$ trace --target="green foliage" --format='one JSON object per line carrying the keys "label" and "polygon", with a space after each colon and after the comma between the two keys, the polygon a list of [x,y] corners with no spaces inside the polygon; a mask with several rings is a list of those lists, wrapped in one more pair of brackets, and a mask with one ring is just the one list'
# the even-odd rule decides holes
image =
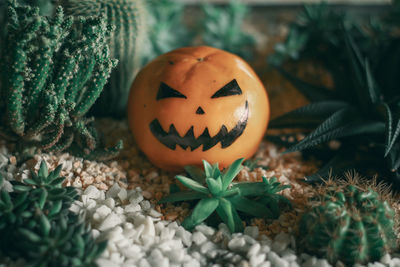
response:
{"label": "green foliage", "polygon": [[308,252],[323,258],[327,258],[333,265],[339,260],[350,266],[356,263],[365,264],[369,262],[379,261],[381,257],[392,250],[396,247],[396,236],[394,231],[395,213],[388,203],[379,199],[379,194],[371,189],[364,191],[352,185],[348,185],[343,188],[334,187],[330,188],[316,201],[314,206],[302,216],[299,227],[299,247]]}
{"label": "green foliage", "polygon": [[107,23],[115,28],[107,40],[109,45],[112,57],[118,59],[119,63],[115,70],[111,74],[110,78],[101,95],[94,105],[92,110],[95,115],[120,117],[125,115],[128,96],[133,80],[140,67],[140,55],[147,30],[145,24],[146,14],[145,1],[140,0],[63,0],[60,2],[68,15],[89,17],[103,14]]}
{"label": "green foliage", "polygon": [[203,29],[202,38],[204,43],[208,45],[228,51],[248,59],[252,57],[252,52],[255,41],[254,37],[243,30],[243,21],[248,11],[248,9],[246,5],[238,1],[231,1],[228,7],[218,8],[209,4],[203,5],[204,17],[202,23],[202,31]]}
{"label": "green foliage", "polygon": [[143,63],[146,63],[160,55],[180,47],[195,45],[206,45],[222,49],[239,55],[247,59],[252,57],[251,51],[255,42],[253,36],[245,32],[242,27],[244,19],[248,13],[248,9],[246,5],[237,1],[233,1],[227,6],[219,8],[209,4],[203,4],[203,16],[198,19],[194,20],[193,27],[187,27],[184,18],[184,6],[181,2],[172,0],[153,0],[149,2],[148,31],[148,38],[144,47],[143,54]]}
{"label": "green foliage", "polygon": [[145,64],[160,55],[180,47],[188,46],[192,43],[193,35],[194,34],[190,33],[183,20],[184,9],[184,5],[178,1],[164,0],[155,0],[151,1],[148,1],[148,12],[147,21],[148,33],[146,37],[145,44],[141,52],[142,64]]}
{"label": "green foliage", "polygon": [[24,259],[26,262],[24,266],[95,266],[95,260],[105,250],[106,242],[97,242],[93,239],[90,229],[78,215],[72,213],[69,209],[74,200],[78,199],[78,193],[74,187],[62,187],[64,178],[59,176],[61,169],[61,164],[52,172],[48,173],[47,164],[43,160],[37,174],[31,171],[31,178],[26,179],[22,182],[13,182],[13,192],[0,191],[0,255],[7,256],[13,260]]}
{"label": "green foliage", "polygon": [[84,116],[99,96],[112,70],[118,62],[110,58],[110,53],[106,41],[112,30],[101,17],[73,18],[64,16],[62,7],[58,7],[55,16],[51,18],[40,16],[38,7],[21,6],[14,1],[9,1],[6,22],[5,53],[1,54],[1,84],[0,95],[1,127],[1,135],[17,143],[19,151],[23,152],[32,147],[40,148],[46,151],[60,151],[69,149],[87,158],[93,158],[100,159],[115,156],[122,147],[121,141],[115,147],[108,149],[101,149],[93,123],[93,119]]}
{"label": "green foliage", "polygon": [[220,218],[229,228],[233,232],[238,232],[243,230],[243,224],[238,212],[242,212],[251,216],[260,217],[268,219],[275,219],[279,217],[281,204],[290,204],[286,198],[277,193],[291,186],[286,185],[281,185],[276,178],[267,179],[263,176],[263,182],[253,182],[231,183],[243,167],[241,164],[244,159],[238,159],[226,170],[221,173],[218,167],[218,164],[210,165],[207,161],[203,161],[204,167],[204,171],[198,168],[186,165],[185,169],[192,178],[179,175],[175,177],[185,186],[192,190],[173,193],[161,200],[160,203],[193,200],[199,200],[191,215],[184,220],[181,224],[187,229],[192,229],[205,220],[211,215],[216,212]]}
{"label": "green foliage", "polygon": [[[300,128],[312,130],[305,138],[290,148],[287,152],[309,149],[332,140],[338,139],[342,141],[342,145],[330,162],[315,175],[310,176],[308,180],[318,180],[320,176],[324,176],[332,169],[337,172],[360,166],[364,169],[372,167],[380,171],[385,175],[390,172],[392,177],[400,177],[400,95],[398,89],[398,84],[400,56],[400,38],[392,35],[394,25],[389,25],[381,21],[372,21],[368,27],[364,27],[350,20],[344,15],[332,12],[326,4],[306,6],[299,22],[292,24],[286,43],[277,45],[278,51],[270,59],[287,79],[302,93],[310,100],[311,104],[297,109],[271,121],[270,127],[277,128]],[[334,82],[334,88],[327,88],[310,84],[299,79],[285,70],[280,64],[289,58],[295,59],[318,60],[330,73]],[[348,158],[358,159],[356,163]]]}
{"label": "green foliage", "polygon": [[258,168],[261,168],[266,170],[269,168],[267,167],[259,164],[260,158],[257,158],[253,159],[248,159],[243,162],[243,166],[247,167],[250,171],[252,171]]}

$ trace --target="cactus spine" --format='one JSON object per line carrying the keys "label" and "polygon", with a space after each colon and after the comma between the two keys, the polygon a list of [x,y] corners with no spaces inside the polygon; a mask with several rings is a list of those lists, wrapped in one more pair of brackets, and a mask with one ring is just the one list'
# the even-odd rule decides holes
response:
{"label": "cactus spine", "polygon": [[63,8],[57,7],[55,16],[51,18],[40,15],[38,7],[22,6],[18,5],[16,1],[9,1],[8,6],[8,13],[6,19],[6,34],[5,45],[7,53],[1,55],[1,88],[0,93],[3,101],[0,105],[3,116],[1,134],[17,142],[20,148],[32,147],[38,147],[48,151],[60,151],[69,148],[79,151],[84,151],[83,155],[89,158],[99,156],[107,157],[111,154],[115,154],[121,147],[121,143],[109,150],[98,149],[98,143],[92,121],[84,116],[99,96],[112,70],[118,62],[110,58],[110,54],[106,39],[110,34],[112,29],[102,17],[91,17],[75,19],[71,17],[64,17]]}
{"label": "cactus spine", "polygon": [[395,213],[388,203],[379,199],[378,193],[370,189],[366,190],[362,190],[352,185],[347,185],[342,189],[334,186],[323,195],[321,201],[302,217],[299,228],[300,246],[310,253],[316,254],[318,256],[327,258],[333,264],[340,260],[347,265],[358,263],[365,263],[377,261],[388,252],[396,247],[396,236],[394,231]]}
{"label": "cactus spine", "polygon": [[145,20],[146,11],[143,0],[62,0],[61,2],[65,9],[67,14],[74,15],[78,15],[86,17],[104,13],[109,24],[115,26],[115,29],[108,40],[112,56],[119,60],[119,64],[116,69],[111,75],[110,79],[101,96],[94,106],[93,110],[95,115],[105,115],[120,116],[125,114],[125,112],[129,91],[135,75],[140,66],[139,51],[145,35]]}

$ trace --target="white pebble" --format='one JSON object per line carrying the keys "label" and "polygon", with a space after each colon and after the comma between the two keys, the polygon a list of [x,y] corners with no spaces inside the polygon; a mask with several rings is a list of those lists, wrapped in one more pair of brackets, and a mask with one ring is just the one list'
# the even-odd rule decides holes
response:
{"label": "white pebble", "polygon": [[114,209],[115,205],[115,200],[112,198],[107,198],[104,202],[104,204],[108,206],[110,209]]}
{"label": "white pebble", "polygon": [[196,232],[192,234],[192,238],[191,238],[193,242],[197,245],[200,245],[206,241],[207,241],[207,237],[201,232]]}
{"label": "white pebble", "polygon": [[104,231],[112,228],[123,222],[122,221],[121,218],[117,214],[113,213],[112,213],[108,215],[104,221],[100,224],[98,228],[100,231]]}
{"label": "white pebble", "polygon": [[288,246],[290,242],[290,236],[286,233],[279,233],[275,238],[272,244],[272,250],[278,253],[280,253],[284,251]]}
{"label": "white pebble", "polygon": [[210,237],[215,233],[215,229],[204,224],[202,224],[197,226],[196,225],[195,230],[200,232],[209,237]]}
{"label": "white pebble", "polygon": [[208,251],[213,250],[217,248],[216,246],[217,245],[210,241],[208,241],[206,242],[201,245],[200,252],[203,254],[207,253]]}
{"label": "white pebble", "polygon": [[100,217],[98,218],[102,218],[102,219],[109,215],[112,211],[108,206],[104,205],[100,206],[100,207],[96,209],[95,213]]}
{"label": "white pebble", "polygon": [[144,225],[143,234],[153,236],[155,236],[155,231],[154,224],[151,218],[147,217],[145,220]]}
{"label": "white pebble", "polygon": [[118,194],[118,197],[122,202],[126,200],[127,198],[127,193],[126,189],[122,188],[121,189]]}
{"label": "white pebble", "polygon": [[119,183],[114,183],[108,190],[106,194],[106,197],[109,198],[116,198],[121,189],[119,185],[117,184]]}
{"label": "white pebble", "polygon": [[266,258],[266,254],[258,254],[260,255],[252,256],[250,259],[250,266],[257,266],[263,262],[264,262]]}
{"label": "white pebble", "polygon": [[192,243],[192,234],[188,231],[184,229],[184,228],[180,226],[177,230],[176,232],[176,236],[181,239],[183,243],[185,246],[190,247]]}
{"label": "white pebble", "polygon": [[376,262],[372,263],[368,263],[368,265],[366,266],[371,267],[385,267],[385,265],[379,262]]}
{"label": "white pebble", "polygon": [[149,210],[151,207],[151,203],[147,200],[140,202],[140,205],[143,210]]}
{"label": "white pebble", "polygon": [[[119,267],[119,264],[114,263],[113,261],[102,258],[101,258],[96,261],[96,262],[99,267]],[[149,267],[151,267],[150,265]]]}
{"label": "white pebble", "polygon": [[139,204],[137,204],[133,203],[135,204],[130,204],[126,206],[125,207],[125,211],[126,213],[130,213],[137,212],[141,210],[141,208]]}
{"label": "white pebble", "polygon": [[247,257],[250,258],[255,255],[258,254],[259,250],[260,252],[261,246],[259,243],[254,243],[256,244],[253,244],[250,248],[247,253]]}
{"label": "white pebble", "polygon": [[244,238],[242,237],[237,237],[232,239],[228,242],[228,246],[230,250],[236,251],[245,246],[246,243]]}
{"label": "white pebble", "polygon": [[289,267],[289,263],[284,260],[278,256],[275,252],[271,251],[268,254],[268,260],[271,262],[272,266],[281,267]]}
{"label": "white pebble", "polygon": [[244,234],[256,239],[258,237],[259,231],[258,227],[256,226],[247,226],[244,230]]}
{"label": "white pebble", "polygon": [[142,258],[139,262],[138,267],[152,267],[148,261],[147,260],[147,259]]}
{"label": "white pebble", "polygon": [[380,260],[381,263],[389,265],[391,262],[391,256],[389,254],[385,254]]}
{"label": "white pebble", "polygon": [[82,193],[92,199],[98,199],[100,196],[100,192],[95,186],[91,185],[90,185],[85,189],[86,190]]}
{"label": "white pebble", "polygon": [[331,267],[331,266],[326,259],[318,259],[314,266],[315,267]]}

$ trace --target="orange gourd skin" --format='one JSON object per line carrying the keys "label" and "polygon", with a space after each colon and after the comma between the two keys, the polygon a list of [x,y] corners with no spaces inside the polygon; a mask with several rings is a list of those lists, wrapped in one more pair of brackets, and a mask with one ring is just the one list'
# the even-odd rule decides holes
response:
{"label": "orange gourd skin", "polygon": [[[181,48],[162,55],[151,62],[142,69],[137,76],[131,88],[128,104],[128,119],[130,128],[139,147],[153,164],[165,170],[172,171],[181,171],[185,165],[200,165],[204,159],[211,163],[219,163],[220,168],[226,167],[240,157],[249,158],[255,153],[265,133],[270,115],[268,96],[261,81],[249,65],[241,58],[225,51],[210,47],[202,46]],[[193,150],[189,147],[185,149],[178,145],[173,150],[158,140],[150,128],[150,123],[156,119],[167,134],[172,123],[182,138],[193,127],[194,137],[198,138],[207,127],[210,136],[213,137],[219,133],[223,124],[229,132],[247,115],[247,122],[243,131],[230,145],[223,148],[220,142],[203,152],[203,144]],[[241,94],[230,95],[211,98],[216,92],[233,80],[235,79],[241,90]],[[177,91],[185,97],[170,97],[158,99],[161,82]],[[248,113],[246,113],[246,100],[248,104]],[[203,112],[198,112],[200,106]]]}

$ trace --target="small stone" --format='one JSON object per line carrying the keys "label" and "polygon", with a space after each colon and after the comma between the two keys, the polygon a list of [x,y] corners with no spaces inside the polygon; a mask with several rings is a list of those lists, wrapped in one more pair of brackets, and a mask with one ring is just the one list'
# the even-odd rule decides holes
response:
{"label": "small stone", "polygon": [[314,266],[315,267],[331,267],[331,266],[326,259],[318,259]]}
{"label": "small stone", "polygon": [[92,199],[98,199],[100,196],[100,191],[94,186],[93,185],[89,185],[84,191],[83,194],[87,196]]}
{"label": "small stone", "polygon": [[201,232],[196,232],[192,234],[192,240],[196,245],[200,245],[206,241],[207,241],[207,239],[205,235]]}
{"label": "small stone", "polygon": [[152,193],[148,191],[143,191],[142,194],[145,199],[151,199],[152,197]]}
{"label": "small stone", "polygon": [[280,253],[284,251],[288,246],[290,243],[290,236],[286,233],[279,233],[275,238],[272,244],[272,250],[278,253]]}
{"label": "small stone", "polygon": [[250,236],[255,239],[258,237],[259,231],[258,227],[256,226],[247,226],[244,230],[244,234]]}
{"label": "small stone", "polygon": [[109,198],[115,198],[119,195],[118,194],[121,190],[121,189],[118,183],[114,183],[108,190],[106,194],[106,197]]}
{"label": "small stone", "polygon": [[385,254],[380,260],[381,263],[389,265],[391,262],[391,256],[389,254]]}
{"label": "small stone", "polygon": [[139,262],[138,267],[152,267],[148,261],[147,260],[147,259],[142,258]]}
{"label": "small stone", "polygon": [[206,242],[201,245],[200,252],[203,254],[207,253],[208,251],[216,249],[217,247],[213,242],[209,241]]}
{"label": "small stone", "polygon": [[[315,266],[315,265],[317,262],[317,258],[313,256],[313,257],[308,256],[310,257],[303,263],[302,267],[311,267]],[[302,255],[303,257],[303,254]]]}
{"label": "small stone", "polygon": [[154,224],[151,218],[150,217],[146,217],[144,224],[143,234],[151,236],[155,236],[155,229]]}
{"label": "small stone", "polygon": [[371,267],[385,267],[385,265],[379,262],[376,262],[372,263],[368,263],[368,265],[366,266]]}
{"label": "small stone", "polygon": [[126,206],[125,207],[125,212],[128,213],[132,213],[137,212],[141,210],[141,208],[139,204],[130,204]]}
{"label": "small stone", "polygon": [[250,266],[257,266],[263,262],[264,260],[265,262],[266,254],[260,254],[258,255],[257,255],[250,257]]}
{"label": "small stone", "polygon": [[192,243],[192,234],[188,231],[183,228],[184,227],[179,227],[176,232],[176,236],[181,239],[184,245],[188,247],[190,247]]}
{"label": "small stone", "polygon": [[259,265],[256,267],[271,267],[271,263],[269,262],[264,262]]}
{"label": "small stone", "polygon": [[203,224],[197,226],[196,225],[195,230],[200,232],[209,237],[210,237],[215,233],[215,229],[213,229],[213,228]]}
{"label": "small stone", "polygon": [[127,199],[127,193],[126,189],[122,188],[121,189],[118,194],[118,198],[123,202]]}
{"label": "small stone", "polygon": [[272,266],[281,267],[289,267],[289,263],[284,260],[278,256],[275,252],[271,251],[268,254],[268,260],[271,262]]}
{"label": "small stone", "polygon": [[104,218],[109,215],[112,211],[108,206],[104,205],[103,205],[98,208],[97,208],[95,212],[99,215],[100,218]]}
{"label": "small stone", "polygon": [[143,210],[149,210],[151,207],[151,205],[149,201],[147,200],[140,202],[140,205]]}
{"label": "small stone", "polygon": [[[96,261],[96,262],[99,267],[119,267],[119,264],[114,263],[113,261],[102,258],[101,258]],[[150,265],[148,266],[142,266],[145,267],[151,267]]]}
{"label": "small stone", "polygon": [[238,237],[231,239],[228,243],[228,248],[234,251],[240,250],[241,248],[245,246],[246,243],[244,238],[242,237]]}
{"label": "small stone", "polygon": [[114,209],[115,205],[115,200],[112,198],[107,198],[104,202],[104,204],[108,206],[110,209]]}
{"label": "small stone", "polygon": [[112,228],[118,225],[123,222],[122,221],[121,218],[116,214],[114,213],[112,213],[108,215],[104,221],[100,224],[98,228],[100,231],[104,231]]}
{"label": "small stone", "polygon": [[247,257],[250,258],[255,255],[258,254],[259,250],[260,252],[261,246],[259,243],[254,243],[256,244],[253,244],[250,248],[247,253]]}
{"label": "small stone", "polygon": [[287,261],[290,262],[296,261],[297,257],[294,251],[288,248],[287,250],[286,248],[286,250],[282,252],[281,257]]}
{"label": "small stone", "polygon": [[[137,191],[131,191],[129,194],[129,202],[132,204],[139,204],[142,200],[143,202],[143,194],[142,196],[141,192]],[[138,189],[137,187],[136,190]]]}

